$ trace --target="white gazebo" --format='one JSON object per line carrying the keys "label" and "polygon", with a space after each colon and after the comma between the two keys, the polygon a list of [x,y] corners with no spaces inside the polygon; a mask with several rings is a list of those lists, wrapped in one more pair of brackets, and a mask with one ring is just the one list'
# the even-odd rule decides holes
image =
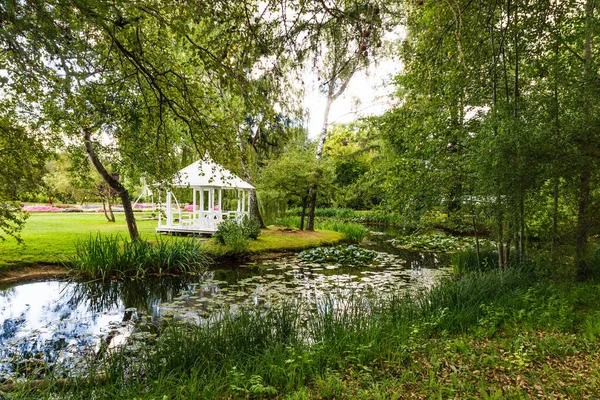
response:
{"label": "white gazebo", "polygon": [[[245,216],[249,216],[249,195],[254,187],[223,167],[210,160],[199,160],[179,171],[170,183],[172,188],[186,188],[192,191],[192,204],[181,204],[171,190],[167,191],[165,204],[163,208],[164,216],[159,213],[157,232],[205,233],[210,234],[215,232],[222,221],[228,219],[241,219]],[[230,199],[229,203],[237,204],[236,210],[228,210],[224,200],[224,195]]]}

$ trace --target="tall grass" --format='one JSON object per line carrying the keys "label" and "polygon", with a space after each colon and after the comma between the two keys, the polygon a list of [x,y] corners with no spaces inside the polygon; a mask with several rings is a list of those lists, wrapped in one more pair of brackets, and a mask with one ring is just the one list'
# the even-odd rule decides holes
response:
{"label": "tall grass", "polygon": [[485,271],[497,269],[499,268],[498,263],[498,252],[494,249],[481,249],[479,253],[479,259],[475,249],[468,248],[457,252],[452,255],[451,265],[455,274],[460,275],[470,272],[477,271]]}
{"label": "tall grass", "polygon": [[[103,368],[107,373],[107,383],[93,387],[78,386],[76,391],[69,393],[74,398],[142,397],[152,398],[276,397],[297,389],[317,380],[332,370],[343,370],[349,366],[367,371],[384,361],[400,362],[419,346],[417,338],[477,331],[493,332],[508,323],[529,319],[530,323],[558,324],[561,319],[575,314],[573,304],[556,296],[557,290],[538,285],[532,273],[517,269],[467,274],[462,280],[447,279],[429,290],[413,294],[399,293],[391,298],[358,296],[330,297],[316,303],[295,302],[267,308],[246,308],[233,313],[226,312],[220,317],[197,326],[175,324],[167,328],[155,343],[130,352],[126,348],[108,358]],[[596,333],[596,321],[589,322],[591,335]],[[569,329],[572,321],[559,327]],[[588,301],[598,301],[596,294]],[[577,296],[587,299],[586,293]]]}
{"label": "tall grass", "polygon": [[[368,233],[368,229],[359,223],[351,222],[347,222],[336,220],[315,220],[315,229],[329,230],[342,233],[345,241],[353,243],[359,243]],[[274,222],[278,225],[293,228],[299,228],[300,224],[300,217],[291,216],[287,216],[278,219]]]}
{"label": "tall grass", "polygon": [[[408,295],[404,292],[390,298],[355,296],[336,297],[332,295],[316,303],[296,302],[265,308],[246,308],[224,314],[200,325],[171,324],[154,342],[129,349],[123,348],[101,361],[102,379],[50,385],[40,391],[19,393],[14,397],[87,399],[92,398],[283,398],[287,394],[332,377],[332,371],[364,371],[364,379],[374,379],[371,371],[385,369],[391,365],[409,365],[412,356],[423,357],[422,350],[430,343],[453,334],[494,335],[500,328],[520,335],[524,329],[572,331],[580,328],[591,344],[598,340],[600,329],[597,307],[600,297],[599,284],[587,283],[574,287],[563,287],[536,280],[535,276],[527,270],[510,268],[503,272],[497,270],[467,274],[460,280],[445,279],[430,290]],[[505,367],[506,353],[490,355],[488,362]]]}
{"label": "tall grass", "polygon": [[77,242],[75,255],[70,260],[69,266],[77,273],[92,277],[99,277],[103,279],[110,277],[142,277],[148,274],[184,273],[206,268],[211,261],[204,251],[200,248],[201,244],[198,240],[169,240],[158,236],[154,242],[141,239],[130,241],[119,235],[106,235],[97,234],[95,237],[91,235],[84,240]]}
{"label": "tall grass", "polygon": [[358,243],[363,240],[366,235],[368,234],[368,230],[362,225],[358,223],[351,222],[347,222],[331,220],[325,220],[323,221],[319,221],[315,224],[317,229],[330,230],[342,233],[344,236],[344,240],[354,243]]}

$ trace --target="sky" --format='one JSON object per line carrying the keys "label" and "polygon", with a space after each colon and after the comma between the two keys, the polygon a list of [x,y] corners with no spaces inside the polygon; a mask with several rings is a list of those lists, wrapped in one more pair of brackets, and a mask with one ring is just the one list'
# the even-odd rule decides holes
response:
{"label": "sky", "polygon": [[[391,83],[393,77],[401,72],[401,62],[397,59],[385,59],[374,65],[370,66],[367,71],[361,71],[353,76],[345,92],[333,104],[330,111],[329,123],[348,123],[365,116],[381,115],[391,107],[393,103],[392,95],[395,88]],[[310,139],[316,139],[321,132],[326,101],[326,95],[319,93],[315,74],[310,74],[304,82],[312,82],[312,87],[307,87],[304,99],[305,107],[308,111],[307,123]]]}

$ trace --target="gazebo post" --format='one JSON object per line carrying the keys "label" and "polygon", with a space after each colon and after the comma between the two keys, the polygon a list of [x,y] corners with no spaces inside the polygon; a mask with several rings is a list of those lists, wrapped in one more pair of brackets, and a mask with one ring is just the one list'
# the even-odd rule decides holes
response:
{"label": "gazebo post", "polygon": [[218,209],[219,213],[220,213],[220,218],[218,219],[222,220],[223,212],[222,205],[222,201],[223,189],[221,188],[219,188]]}
{"label": "gazebo post", "polygon": [[162,223],[162,218],[161,205],[160,188],[158,191],[158,209],[157,207],[158,215],[158,226],[160,227]]}
{"label": "gazebo post", "polygon": [[247,204],[246,197],[246,191],[244,190],[242,190],[242,215],[244,215],[246,211],[246,202]]}
{"label": "gazebo post", "polygon": [[193,194],[192,217],[192,221],[195,221],[196,217],[196,208],[197,196],[197,192],[196,188],[192,187]]}
{"label": "gazebo post", "polygon": [[172,206],[172,195],[170,191],[167,191],[167,197],[166,202],[167,202],[166,206],[167,206],[166,210],[167,226],[171,226],[173,225]]}
{"label": "gazebo post", "polygon": [[200,205],[199,216],[201,221],[199,222],[202,224],[204,220],[204,215],[203,215],[205,210],[204,203],[204,189],[205,188],[201,187],[199,193],[200,191]]}

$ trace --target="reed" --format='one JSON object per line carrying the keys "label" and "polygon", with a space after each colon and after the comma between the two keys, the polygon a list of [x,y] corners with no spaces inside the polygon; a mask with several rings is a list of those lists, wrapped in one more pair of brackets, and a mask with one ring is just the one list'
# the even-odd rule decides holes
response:
{"label": "reed", "polygon": [[76,273],[90,277],[98,277],[104,279],[111,277],[134,277],[139,278],[149,274],[186,273],[203,269],[207,267],[211,261],[197,240],[169,240],[158,236],[154,242],[141,239],[130,241],[119,235],[104,235],[99,234],[95,236],[91,235],[86,239],[77,242],[75,254],[67,265]]}
{"label": "reed", "polygon": [[37,398],[62,396],[74,399],[111,398],[275,398],[310,387],[324,385],[333,390],[335,371],[363,371],[368,377],[372,371],[403,362],[433,342],[430,338],[443,338],[453,335],[493,334],[500,328],[521,332],[521,327],[570,330],[581,323],[592,342],[598,338],[598,313],[585,319],[581,309],[596,309],[600,296],[597,285],[590,284],[577,290],[557,287],[538,281],[528,269],[512,268],[503,271],[490,271],[467,274],[460,280],[445,279],[430,290],[409,294],[402,291],[391,297],[330,294],[315,302],[297,301],[266,307],[249,307],[223,313],[198,325],[175,323],[167,327],[155,341],[129,350],[125,348],[104,360],[99,368],[106,371],[106,380],[102,383],[50,390],[36,394]]}

